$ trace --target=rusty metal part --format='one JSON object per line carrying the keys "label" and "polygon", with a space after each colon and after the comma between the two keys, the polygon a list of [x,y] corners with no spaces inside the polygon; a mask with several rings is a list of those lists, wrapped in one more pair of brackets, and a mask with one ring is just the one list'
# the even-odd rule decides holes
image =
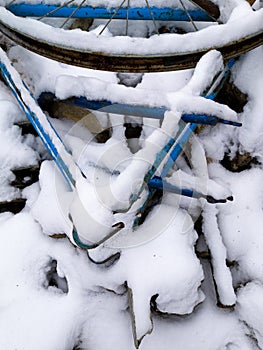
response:
{"label": "rusty metal part", "polygon": [[153,323],[152,319],[151,310],[149,310],[149,318],[151,325],[151,326],[140,338],[137,333],[138,332],[136,322],[136,315],[134,311],[134,304],[135,302],[133,293],[132,288],[130,288],[126,281],[127,286],[127,290],[129,309],[131,319],[133,336],[135,348],[138,349],[142,340],[147,334],[151,334],[153,330]]}
{"label": "rusty metal part", "polygon": [[157,72],[172,71],[184,69],[194,68],[197,63],[205,53],[212,49],[218,49],[226,60],[240,55],[263,44],[263,35],[262,31],[255,33],[250,36],[243,37],[236,41],[233,41],[223,46],[212,46],[203,50],[182,53],[178,53],[143,56],[135,55],[116,55],[97,52],[82,51],[78,51],[59,46],[28,36],[9,27],[6,24],[0,23],[0,30],[3,34],[16,43],[36,53],[63,63],[92,69],[119,72]]}
{"label": "rusty metal part", "polygon": [[220,11],[218,6],[213,2],[209,0],[190,0],[192,3],[200,8],[204,11],[211,17],[216,20],[218,20],[220,16]]}
{"label": "rusty metal part", "polygon": [[[212,18],[218,21],[220,16],[220,12],[219,8],[213,1],[207,0],[188,0],[191,2],[195,5],[200,8],[204,11]],[[251,6],[254,4],[255,0],[246,0]]]}

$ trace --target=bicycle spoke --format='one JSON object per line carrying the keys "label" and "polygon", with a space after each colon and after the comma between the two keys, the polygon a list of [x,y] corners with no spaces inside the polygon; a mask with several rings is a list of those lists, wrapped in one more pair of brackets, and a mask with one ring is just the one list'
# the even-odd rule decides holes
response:
{"label": "bicycle spoke", "polygon": [[127,5],[126,21],[126,37],[128,34],[128,26],[129,22],[128,24],[129,20],[129,12],[130,4],[130,0],[128,0]]}
{"label": "bicycle spoke", "polygon": [[6,7],[8,7],[14,4],[16,0],[12,0],[11,2],[6,5]]}
{"label": "bicycle spoke", "polygon": [[123,0],[119,6],[117,9],[116,7],[116,9],[111,17],[107,22],[103,28],[100,32],[99,35],[101,35],[111,22],[112,21],[119,10],[121,7],[122,9],[122,7],[126,0]]}
{"label": "bicycle spoke", "polygon": [[[35,4],[24,7],[25,3],[10,5],[15,0],[6,0],[10,3],[7,9],[11,13],[6,16],[4,9],[0,8],[0,29],[3,35],[30,50],[60,62],[92,69],[116,71],[121,72],[146,72],[169,71],[193,68],[201,57],[204,54],[212,48],[219,50],[226,59],[240,55],[261,45],[263,41],[262,30],[262,11],[252,11],[245,22],[248,29],[247,34],[240,34],[237,38],[231,35],[221,41],[220,35],[212,35],[203,49],[199,44],[206,35],[203,30],[203,26],[199,29],[200,33],[199,39],[195,42],[193,37],[193,46],[189,45],[191,40],[189,34],[183,37],[181,42],[186,42],[188,49],[184,53],[176,35],[180,34],[169,36],[173,45],[167,47],[165,55],[161,48],[165,43],[165,37],[161,35],[157,38],[158,45],[153,44],[151,52],[150,41],[140,38],[140,42],[145,42],[149,47],[146,53],[140,46],[136,46],[137,37],[131,40],[131,25],[130,19],[153,21],[156,31],[151,24],[153,35],[158,32],[159,21],[191,21],[191,27],[195,25],[199,28],[196,21],[206,21],[208,27],[211,16],[215,18],[220,17],[220,11],[217,5],[210,0],[189,0],[202,10],[197,9],[185,11],[186,2],[180,0],[181,4],[179,9],[174,9],[166,6],[160,9],[152,4],[149,0],[144,0],[141,7],[133,7],[131,0],[118,0],[116,6],[110,10],[106,8],[86,6],[86,2],[75,14],[77,4],[75,0],[66,0],[64,5],[55,5]],[[91,46],[88,41],[85,48],[81,50],[78,40],[69,41],[62,39],[57,31],[50,37],[46,35],[44,28],[40,35],[29,31],[27,26],[23,27],[22,19],[18,19],[15,25],[11,12],[13,16],[26,17],[33,17],[35,21],[38,16],[59,18],[65,17],[63,21],[46,23],[45,26],[57,26],[70,16],[72,19],[76,17],[83,18],[93,18],[104,19],[103,25],[97,30],[102,33],[112,20],[118,18],[123,19],[122,34],[118,30],[113,32],[113,36],[124,35],[126,30],[126,38],[122,39],[124,43],[123,49],[121,52],[107,44],[105,49],[97,45],[96,38]],[[223,31],[222,26],[226,25],[228,31],[237,31],[237,21],[233,21],[233,24],[227,22],[222,24],[217,19],[218,26],[214,26],[212,31],[219,34]],[[73,33],[69,30],[59,34],[74,38],[79,33]],[[236,6],[236,0],[229,0],[234,7]],[[128,44],[131,41],[133,48],[132,53]],[[250,28],[255,17],[255,27]],[[107,40],[116,42],[115,38],[107,38]],[[135,37],[140,32],[136,30]],[[74,16],[70,13],[75,12]]]}
{"label": "bicycle spoke", "polygon": [[159,36],[159,31],[157,27],[156,22],[155,20],[150,6],[148,0],[145,0],[146,3],[151,17],[152,19],[152,21],[154,25],[156,31]]}
{"label": "bicycle spoke", "polygon": [[37,20],[41,20],[47,17],[61,9],[67,6],[76,0],[69,0],[69,1],[64,4],[63,4],[60,6],[50,11],[41,17],[37,18]]}
{"label": "bicycle spoke", "polygon": [[71,14],[63,23],[60,27],[61,28],[63,28],[73,16],[84,3],[86,0],[82,0],[82,1],[75,9]]}
{"label": "bicycle spoke", "polygon": [[193,20],[189,12],[185,6],[182,0],[179,0],[181,5],[186,13],[195,30],[196,31],[198,31],[198,29]]}

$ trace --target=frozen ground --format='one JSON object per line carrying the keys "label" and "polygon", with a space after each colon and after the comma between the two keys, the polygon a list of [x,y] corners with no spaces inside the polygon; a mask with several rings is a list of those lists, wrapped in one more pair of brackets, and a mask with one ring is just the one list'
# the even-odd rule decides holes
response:
{"label": "frozen ground", "polygon": [[[186,180],[190,183],[218,194],[232,194],[235,201],[212,206],[201,201],[180,199],[177,195],[166,194],[161,202],[137,232],[138,238],[130,240],[122,237],[101,249],[91,253],[95,260],[121,251],[120,259],[111,266],[97,266],[88,259],[86,252],[74,247],[67,238],[51,238],[52,234],[62,233],[65,228],[64,216],[61,209],[66,198],[64,186],[50,161],[45,161],[41,168],[40,181],[23,191],[15,190],[9,184],[13,177],[11,170],[15,167],[37,164],[40,159],[47,156],[39,140],[31,135],[24,136],[14,123],[25,118],[4,83],[0,85],[1,118],[0,123],[1,160],[0,195],[2,201],[22,196],[27,199],[27,205],[20,214],[4,213],[0,215],[1,244],[0,249],[1,303],[0,326],[0,349],[9,350],[71,350],[75,348],[97,350],[134,350],[132,324],[136,323],[134,331],[138,340],[148,333],[139,345],[142,350],[178,349],[191,350],[241,350],[263,349],[263,270],[262,205],[263,201],[262,130],[263,47],[261,47],[240,58],[233,71],[233,80],[240,90],[249,96],[243,112],[236,115],[243,125],[240,129],[222,125],[204,128],[193,141],[190,155],[196,179],[184,159],[179,159],[170,181]],[[105,146],[99,146],[92,141],[87,145],[83,140],[91,139],[91,133],[81,126],[77,130],[70,121],[53,121],[63,137],[67,136],[67,141],[86,176],[97,177],[105,184],[109,179],[101,170],[96,171],[90,163],[124,172],[132,163],[135,146],[146,150],[148,139],[160,129],[157,121],[143,121],[144,129],[139,144],[126,143],[122,125],[124,117],[96,116],[103,126],[114,125],[113,136]],[[7,54],[36,97],[41,91],[51,91],[64,98],[71,93],[92,91],[87,82],[99,82],[95,78],[104,82],[104,94],[120,90],[117,76],[113,73],[97,72],[70,67],[41,58],[18,47],[13,47]],[[184,101],[185,95],[200,92],[203,74],[193,77],[193,71],[171,73],[145,74],[136,89],[130,88],[129,94],[140,97],[139,89],[151,89],[150,97],[145,94],[150,102],[155,90],[158,97],[160,89],[173,106],[184,112],[186,103],[175,104],[174,100]],[[239,173],[232,173],[220,164],[226,152],[235,157],[237,152],[249,152],[255,161],[250,168]],[[83,198],[83,205],[102,215],[116,204],[109,200],[106,209]],[[213,274],[209,260],[197,259],[194,248],[196,244],[199,251],[211,251]],[[202,210],[204,236],[198,237],[193,225]],[[218,110],[223,116],[237,117],[229,108]],[[193,103],[193,108],[219,108],[205,103]],[[235,308],[217,308],[218,301],[227,306],[236,304]],[[203,158],[204,153],[209,160],[208,171]],[[79,183],[80,195],[87,184]],[[154,305],[160,312],[151,311],[150,303]],[[116,195],[117,204],[126,201]],[[64,200],[58,199],[57,193],[62,193]],[[225,262],[226,258],[231,262],[229,269]],[[134,310],[132,323],[129,310]],[[122,99],[131,98],[122,93]],[[212,275],[217,283],[217,290]]]}

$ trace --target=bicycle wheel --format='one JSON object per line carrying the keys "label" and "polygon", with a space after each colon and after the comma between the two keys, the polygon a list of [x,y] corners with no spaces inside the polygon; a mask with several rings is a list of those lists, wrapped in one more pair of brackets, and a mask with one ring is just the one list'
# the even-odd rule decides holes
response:
{"label": "bicycle wheel", "polygon": [[[142,6],[134,8],[131,0],[113,1],[109,5],[116,6],[108,10],[106,7],[91,7],[92,1],[83,0],[77,5],[73,5],[75,0],[70,0],[61,5],[45,5],[15,4],[14,2],[6,8],[0,8],[0,29],[5,36],[26,48],[44,56],[65,63],[99,70],[137,72],[169,71],[182,69],[193,68],[203,54],[212,49],[218,49],[226,59],[237,56],[262,44],[263,40],[263,10],[253,11],[246,0],[237,6],[235,1],[222,2],[221,7],[208,0],[191,1],[198,7],[187,6],[180,0],[181,8],[179,8],[178,1],[174,1],[174,7],[158,8],[156,0],[147,0],[141,1]],[[70,30],[70,24],[76,17],[95,19],[88,30]],[[44,23],[34,18],[21,18],[15,15],[11,11],[20,16],[38,16]],[[187,16],[190,23],[184,23]],[[61,17],[66,17],[63,21],[61,26]],[[65,27],[58,28],[51,25]]]}

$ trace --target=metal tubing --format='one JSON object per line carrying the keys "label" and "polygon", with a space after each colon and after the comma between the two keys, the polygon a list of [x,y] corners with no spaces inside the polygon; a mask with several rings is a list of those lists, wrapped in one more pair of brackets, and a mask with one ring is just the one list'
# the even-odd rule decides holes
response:
{"label": "metal tubing", "polygon": [[170,169],[174,164],[176,160],[181,153],[185,145],[188,141],[192,133],[196,128],[198,124],[194,123],[188,123],[179,138],[179,139],[176,140],[175,145],[171,152],[167,161],[162,171],[161,176],[164,177],[167,175]]}
{"label": "metal tubing", "polygon": [[[138,105],[134,105],[115,103],[105,100],[89,100],[84,97],[76,97],[65,100],[65,103],[93,110],[97,110],[108,113],[140,117],[155,119],[163,119],[164,115],[168,108],[163,107],[151,107]],[[216,125],[217,123],[221,123],[236,126],[242,126],[242,124],[238,122],[222,119],[215,116],[199,114],[195,114],[183,114],[181,118],[185,123],[194,123],[208,125]],[[54,94],[48,92],[44,92],[39,96],[38,101],[39,105],[43,108],[45,108],[45,104],[49,101],[56,100],[56,98]]]}
{"label": "metal tubing", "polygon": [[[174,144],[174,148],[170,151],[169,157],[161,173],[161,178],[164,178],[168,173],[171,168],[182,151],[184,146],[189,139],[193,131],[196,129],[197,125],[196,123],[187,123],[184,130],[180,131],[179,139],[171,139],[168,143],[169,145]],[[236,61],[235,59],[230,59],[226,65],[224,70],[218,75],[212,84],[209,90],[204,94],[205,98],[213,100],[217,95],[230,73],[230,69],[232,68]],[[134,228],[138,226],[142,220],[143,214],[157,190],[153,188],[149,187],[149,191],[148,196],[144,203],[137,212],[133,225]],[[160,163],[160,159],[156,159],[154,165],[150,171],[146,174],[145,178],[150,175],[154,175]],[[207,196],[207,200],[211,203],[217,203],[211,196]],[[189,192],[185,192],[186,195]],[[183,192],[180,193],[183,195]],[[150,180],[149,178],[148,184]],[[168,148],[171,149],[171,147]]]}
{"label": "metal tubing", "polygon": [[[42,17],[51,12],[49,17],[59,17],[66,18],[70,16],[75,9],[77,9],[72,18],[91,18],[110,19],[116,11],[116,8],[96,7],[84,6],[78,9],[77,6],[70,6],[61,8],[57,5],[37,4],[28,4],[23,3],[19,4],[13,4],[6,8],[17,16],[26,17]],[[189,18],[186,12],[182,9],[175,9],[167,7],[163,8],[151,7],[152,14],[155,20],[166,21],[189,21]],[[153,20],[147,7],[128,8],[124,7],[118,10],[113,19],[127,19],[127,10],[129,20]],[[195,21],[212,22],[211,17],[207,15],[204,11],[199,9],[188,11],[191,17]]]}
{"label": "metal tubing", "polygon": [[232,201],[234,197],[230,196],[226,198],[217,199],[209,195],[205,194],[202,193],[195,190],[184,188],[179,187],[175,185],[173,185],[167,182],[160,177],[159,176],[155,176],[148,182],[148,186],[150,190],[166,191],[172,193],[174,193],[188,197],[198,199],[202,198],[206,199],[209,203],[215,204],[220,203],[226,203],[227,200]]}
{"label": "metal tubing", "polygon": [[[176,142],[175,145],[170,154],[167,162],[162,170],[161,177],[165,177],[168,173],[171,168],[182,151],[184,146],[189,139],[192,133],[197,127],[198,123],[188,123],[179,138]],[[219,92],[222,88],[224,84],[230,73],[230,69],[232,68],[236,61],[235,59],[230,59],[227,63],[224,69],[216,78],[212,84],[210,88],[204,95],[205,98],[212,100],[214,100]],[[236,125],[241,126],[242,125]]]}
{"label": "metal tubing", "polygon": [[[43,143],[57,165],[65,179],[71,189],[74,189],[75,181],[66,164],[60,155],[57,149],[55,144],[53,143],[52,138],[44,129],[40,121],[36,115],[32,112],[23,99],[20,91],[17,87],[7,67],[0,61],[0,67],[1,73],[10,88],[16,99],[26,116],[33,126],[40,137]],[[50,123],[51,129],[54,137],[58,138],[60,141],[62,146],[65,147],[60,138]],[[29,90],[27,94],[30,94]],[[27,86],[24,84],[25,88]],[[31,95],[32,99],[33,101],[33,97]]]}
{"label": "metal tubing", "polygon": [[[94,249],[96,248],[103,243],[104,243],[115,235],[122,229],[126,226],[124,224],[123,222],[119,222],[112,226],[113,228],[113,230],[107,235],[102,239],[97,242],[92,243],[86,243],[82,242],[75,227],[73,229],[73,233],[72,235],[73,239],[77,246],[81,248],[86,250],[90,249]],[[71,221],[73,222],[72,218]]]}
{"label": "metal tubing", "polygon": [[[20,89],[16,85],[17,82],[15,82],[11,74],[5,64],[0,61],[0,71],[15,97],[18,103],[22,109],[26,116],[33,126],[37,132],[41,139],[44,145],[52,157],[65,179],[71,190],[74,190],[75,186],[75,180],[62,156],[59,153],[59,151],[56,146],[52,139],[53,138],[57,138],[64,149],[67,153],[67,150],[61,139],[55,130],[46,118],[46,120],[50,125],[50,134],[46,131],[44,129],[38,117],[30,108],[30,107],[23,98]],[[113,226],[113,231],[105,237],[96,243],[86,244],[81,241],[75,228],[73,224],[73,232],[72,237],[77,246],[84,249],[90,249],[95,248],[106,241],[108,239],[112,237],[125,226],[122,222],[119,222]],[[31,95],[31,103],[37,103]],[[24,87],[28,90],[28,95],[30,92],[24,83]],[[73,223],[72,217],[69,217],[72,222]]]}
{"label": "metal tubing", "polygon": [[149,188],[154,189],[161,191],[165,191],[193,198],[202,198],[207,196],[199,192],[189,189],[179,187],[171,184],[165,181],[160,177],[154,176],[148,183]]}

